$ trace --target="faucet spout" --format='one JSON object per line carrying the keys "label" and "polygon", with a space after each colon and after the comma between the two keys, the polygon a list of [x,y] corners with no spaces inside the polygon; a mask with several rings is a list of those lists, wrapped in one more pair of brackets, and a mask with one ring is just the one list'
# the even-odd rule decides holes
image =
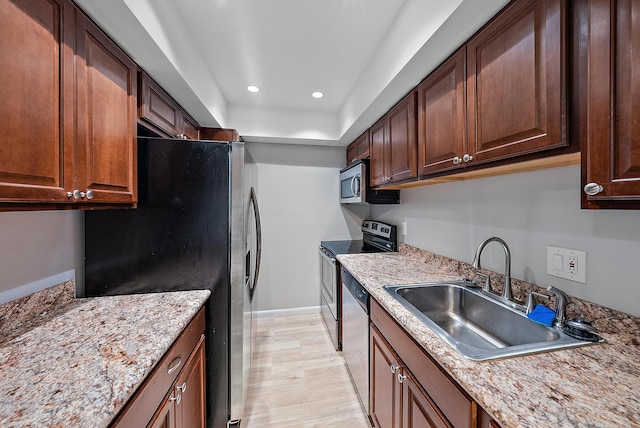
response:
{"label": "faucet spout", "polygon": [[488,243],[493,242],[499,243],[502,247],[505,253],[505,270],[504,277],[505,283],[502,292],[501,297],[508,300],[513,300],[511,288],[511,280],[510,273],[511,257],[509,247],[505,241],[498,237],[490,237],[481,242],[476,251],[472,264],[473,267],[477,269],[481,269],[481,263],[480,261],[482,252]]}

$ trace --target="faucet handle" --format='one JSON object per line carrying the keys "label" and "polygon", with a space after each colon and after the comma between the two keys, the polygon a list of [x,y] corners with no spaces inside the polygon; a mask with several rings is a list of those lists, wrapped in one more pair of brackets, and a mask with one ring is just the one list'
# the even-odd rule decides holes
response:
{"label": "faucet handle", "polygon": [[473,279],[477,280],[479,276],[483,281],[482,287],[483,291],[490,292],[491,290],[490,276],[488,274],[478,271],[476,273],[476,277]]}
{"label": "faucet handle", "polygon": [[547,290],[554,294],[556,298],[556,316],[554,324],[557,326],[562,326],[565,322],[565,315],[568,298],[566,294],[561,290],[557,288],[552,286],[548,286]]}
{"label": "faucet handle", "polygon": [[526,307],[526,314],[528,314],[532,312],[536,305],[536,301],[535,297],[543,298],[544,299],[548,301],[549,297],[543,294],[535,292],[536,291],[529,291],[526,301],[525,305]]}

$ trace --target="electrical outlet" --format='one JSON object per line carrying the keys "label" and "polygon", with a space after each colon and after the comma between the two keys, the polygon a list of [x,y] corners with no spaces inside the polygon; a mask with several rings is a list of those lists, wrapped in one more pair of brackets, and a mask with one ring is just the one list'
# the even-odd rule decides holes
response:
{"label": "electrical outlet", "polygon": [[547,274],[581,283],[586,283],[586,251],[569,249],[551,246],[547,247]]}
{"label": "electrical outlet", "polygon": [[408,222],[405,221],[401,222],[401,232],[403,236],[406,236],[407,234],[407,223]]}

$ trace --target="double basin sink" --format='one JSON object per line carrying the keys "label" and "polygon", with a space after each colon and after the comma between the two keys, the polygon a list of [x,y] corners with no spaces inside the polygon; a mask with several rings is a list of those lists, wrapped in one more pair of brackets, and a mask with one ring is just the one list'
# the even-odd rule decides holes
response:
{"label": "double basin sink", "polygon": [[485,361],[588,345],[594,342],[575,339],[565,334],[561,328],[549,327],[533,322],[521,311],[512,308],[480,290],[468,287],[469,281],[453,281],[451,282],[388,286],[384,287],[393,297],[422,321],[433,331],[445,340],[464,356],[474,361]]}

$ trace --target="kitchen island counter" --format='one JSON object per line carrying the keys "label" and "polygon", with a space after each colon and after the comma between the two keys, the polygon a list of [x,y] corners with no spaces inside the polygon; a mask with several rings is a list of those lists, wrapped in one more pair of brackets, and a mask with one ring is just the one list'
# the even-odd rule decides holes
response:
{"label": "kitchen island counter", "polygon": [[[111,422],[196,314],[210,295],[208,290],[186,291],[75,299],[60,299],[56,302],[46,302],[47,299],[34,299],[19,306],[10,303],[0,306],[0,366],[2,370],[0,402],[0,426],[7,427],[36,426],[40,427],[65,426],[105,427]],[[62,285],[68,295],[70,285]],[[53,293],[48,291],[37,294]]]}
{"label": "kitchen island counter", "polygon": [[[590,346],[487,362],[475,362],[465,358],[398,302],[382,286],[443,281],[465,278],[471,273],[470,265],[402,244],[399,253],[339,255],[338,259],[386,310],[409,334],[459,385],[503,427],[543,427],[640,426],[640,401],[636,398],[640,387],[640,319],[606,308],[571,298],[567,315],[584,314],[587,320],[592,320],[606,342]],[[514,280],[516,290],[521,294],[526,283]]]}

